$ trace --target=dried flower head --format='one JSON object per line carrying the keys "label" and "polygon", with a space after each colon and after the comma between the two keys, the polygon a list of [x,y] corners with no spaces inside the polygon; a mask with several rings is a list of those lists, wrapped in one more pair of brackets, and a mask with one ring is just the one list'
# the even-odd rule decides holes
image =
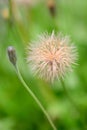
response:
{"label": "dried flower head", "polygon": [[48,0],[47,2],[48,8],[50,12],[51,16],[53,16],[53,18],[56,14],[56,5],[55,0]]}
{"label": "dried flower head", "polygon": [[34,73],[39,75],[42,78],[48,80],[46,81],[51,81],[53,82],[56,78],[60,78],[64,76],[65,75],[67,71],[71,70],[72,67],[71,66],[73,63],[74,65],[77,58],[75,45],[74,47],[72,44],[70,46],[70,38],[67,36],[64,37],[60,34],[57,35],[59,36],[55,36],[54,31],[51,35],[51,36],[47,34],[42,35],[39,40],[38,43],[32,44],[28,46],[28,55],[27,59],[28,63],[30,63],[31,68]]}

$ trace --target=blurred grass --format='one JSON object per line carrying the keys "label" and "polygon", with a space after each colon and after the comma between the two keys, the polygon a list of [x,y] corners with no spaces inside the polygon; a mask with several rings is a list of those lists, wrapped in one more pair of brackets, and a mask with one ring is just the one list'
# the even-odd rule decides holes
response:
{"label": "blurred grass", "polygon": [[13,19],[9,19],[4,18],[2,14],[2,10],[8,8],[8,3],[4,2],[0,2],[0,130],[51,130],[50,126],[40,109],[37,105],[24,89],[21,84],[16,75],[13,66],[9,62],[6,53],[6,49],[9,45],[13,45],[17,50],[18,62],[22,74],[24,78],[34,92],[40,100],[52,117],[55,124],[58,128],[58,130],[83,130],[83,127],[80,121],[80,119],[76,111],[67,98],[59,81],[57,81],[52,85],[48,84],[43,81],[33,77],[26,63],[25,57],[26,57],[25,49],[28,43],[32,40],[37,39],[38,34],[41,34],[46,31],[51,33],[53,29],[56,33],[61,31],[63,34],[70,35],[71,38],[75,43],[77,47],[79,55],[78,64],[79,64],[74,70],[71,74],[66,77],[65,82],[67,88],[72,97],[76,102],[79,106],[84,114],[87,123],[87,62],[86,58],[87,48],[87,9],[87,1],[75,0],[77,1],[69,0],[58,0],[56,5],[57,9],[56,13],[57,13],[56,17],[52,18],[50,14],[45,1],[31,8],[27,6],[20,6],[16,11],[17,17],[20,19],[11,18]]}

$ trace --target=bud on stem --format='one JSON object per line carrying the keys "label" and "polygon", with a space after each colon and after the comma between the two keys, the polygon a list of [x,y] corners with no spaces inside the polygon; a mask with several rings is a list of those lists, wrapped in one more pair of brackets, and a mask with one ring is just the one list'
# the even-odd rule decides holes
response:
{"label": "bud on stem", "polygon": [[16,65],[16,61],[17,61],[16,55],[14,47],[10,46],[9,46],[7,50],[8,56],[11,63],[13,64],[16,69],[16,73],[19,79],[23,85],[24,87],[27,91],[32,97],[36,102],[43,112],[44,114],[47,118],[50,124],[53,129],[53,130],[57,130],[52,120],[49,115],[46,111],[45,109],[39,100],[33,92],[28,86],[22,76],[19,70],[18,65]]}
{"label": "bud on stem", "polygon": [[15,48],[13,46],[9,46],[7,50],[8,56],[11,63],[15,66],[16,66],[17,57],[16,56]]}

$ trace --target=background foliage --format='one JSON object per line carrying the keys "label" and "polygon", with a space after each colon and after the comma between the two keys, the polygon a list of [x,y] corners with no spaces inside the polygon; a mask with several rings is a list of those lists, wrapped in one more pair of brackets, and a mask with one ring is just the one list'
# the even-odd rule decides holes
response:
{"label": "background foliage", "polygon": [[75,43],[77,47],[79,55],[78,64],[74,69],[74,71],[67,76],[64,81],[67,89],[73,99],[79,107],[84,115],[85,121],[85,126],[87,121],[87,57],[86,59],[87,51],[87,0],[81,1],[83,0],[75,0],[77,1],[69,0],[56,0],[56,13],[55,17],[52,17],[49,11],[47,4],[45,0],[41,3],[39,2],[33,6],[29,5],[25,5],[11,4],[5,0],[0,0],[0,130],[51,130],[49,123],[40,109],[32,98],[26,91],[18,79],[16,75],[13,67],[8,60],[7,54],[6,53],[6,49],[9,45],[13,45],[16,49],[17,53],[18,63],[22,74],[27,83],[28,83],[33,91],[37,96],[45,107],[48,112],[49,113],[58,129],[59,130],[84,130],[83,125],[81,122],[81,118],[76,110],[67,97],[64,91],[60,82],[58,81],[51,85],[33,76],[26,63],[26,51],[25,49],[30,41],[37,39],[38,35],[46,31],[51,33],[53,29],[56,33],[61,32],[65,35],[70,35],[71,38]]}

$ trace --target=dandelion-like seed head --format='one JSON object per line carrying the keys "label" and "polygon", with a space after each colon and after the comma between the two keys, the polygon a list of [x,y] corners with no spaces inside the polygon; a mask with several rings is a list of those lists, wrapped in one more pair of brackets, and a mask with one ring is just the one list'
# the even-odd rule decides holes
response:
{"label": "dandelion-like seed head", "polygon": [[72,64],[75,64],[77,57],[76,51],[76,47],[69,42],[71,42],[69,37],[67,36],[65,36],[65,37],[60,34],[57,35],[59,36],[55,36],[54,31],[51,35],[51,37],[49,34],[45,34],[41,36],[40,37],[38,43],[32,43],[32,44],[28,46],[28,53],[27,60],[31,68],[34,73],[40,75],[38,76],[48,81],[53,81],[58,78],[59,79],[63,77],[68,71],[72,69]]}

